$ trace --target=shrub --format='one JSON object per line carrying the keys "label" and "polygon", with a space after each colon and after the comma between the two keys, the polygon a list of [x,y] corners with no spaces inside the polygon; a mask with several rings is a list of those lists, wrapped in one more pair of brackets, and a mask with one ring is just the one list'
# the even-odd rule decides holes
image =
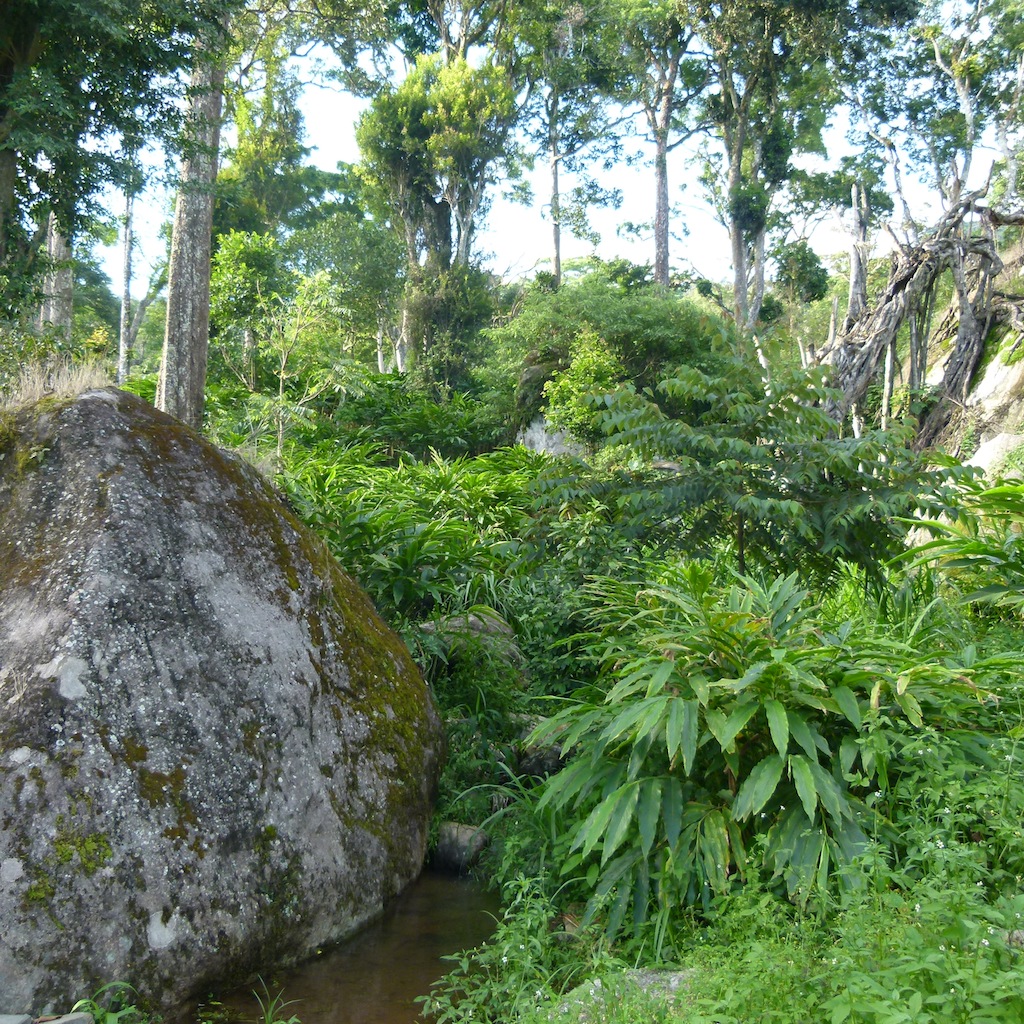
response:
{"label": "shrub", "polygon": [[792,574],[765,585],[747,576],[719,586],[704,565],[671,565],[654,581],[599,580],[592,586],[602,605],[584,644],[603,666],[607,687],[582,694],[538,729],[530,742],[557,741],[573,761],[545,784],[538,806],[565,815],[568,825],[557,847],[564,874],[584,878],[592,893],[587,917],[605,913],[609,933],[642,932],[650,921],[663,935],[683,905],[704,906],[744,878],[753,862],[800,905],[825,901],[833,890],[854,883],[848,870],[874,841],[899,852],[907,841],[893,821],[904,800],[896,791],[913,756],[904,739],[951,735],[978,772],[987,764],[986,751],[966,746],[966,732],[979,723],[979,685],[1006,670],[1009,659],[931,658],[859,620],[828,624]]}

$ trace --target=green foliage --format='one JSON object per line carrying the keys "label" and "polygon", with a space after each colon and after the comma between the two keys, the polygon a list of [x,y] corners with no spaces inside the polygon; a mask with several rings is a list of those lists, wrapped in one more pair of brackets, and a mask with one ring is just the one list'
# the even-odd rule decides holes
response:
{"label": "green foliage", "polygon": [[806,242],[801,240],[792,243],[776,245],[772,252],[772,258],[778,267],[777,282],[785,293],[801,303],[815,302],[823,298],[828,292],[829,276],[817,255]]}
{"label": "green foliage", "polygon": [[145,139],[172,143],[181,119],[181,98],[186,78],[180,73],[192,66],[197,36],[210,26],[218,24],[231,5],[218,2],[109,0],[49,1],[8,7],[0,27],[0,133],[4,141],[0,156],[0,317],[6,320],[28,313],[38,297],[35,287],[48,262],[40,256],[35,229],[54,213],[66,238],[71,239],[98,209],[96,194],[104,184],[122,184],[133,176],[133,156]]}
{"label": "green foliage", "polygon": [[692,1003],[681,1019],[698,1024],[767,1020],[796,1024],[811,1020],[881,1024],[908,1022],[1015,1021],[1022,1011],[1017,953],[1008,937],[1020,930],[1021,899],[989,901],[982,889],[937,877],[912,890],[900,891],[887,886],[888,870],[880,864],[873,873],[874,888],[845,902],[831,923],[801,915],[754,883],[716,902],[713,926],[698,930],[683,954],[692,973]]}
{"label": "green foliage", "polygon": [[294,1014],[284,1017],[288,1006],[294,1005],[295,1000],[285,1000],[283,991],[279,991],[272,997],[265,982],[260,978],[260,984],[262,988],[262,995],[254,989],[253,994],[260,1008],[260,1019],[258,1024],[300,1024],[300,1018]]}
{"label": "green foliage", "polygon": [[818,377],[797,371],[766,386],[738,363],[731,374],[715,377],[685,366],[658,385],[657,393],[642,395],[626,388],[604,398],[603,423],[611,443],[621,445],[633,459],[609,481],[595,480],[597,491],[618,507],[623,529],[656,544],[704,555],[730,537],[740,572],[755,563],[777,573],[792,567],[825,580],[843,559],[853,562],[877,578],[880,563],[896,554],[906,529],[896,519],[925,503],[938,508],[952,493],[952,469],[937,471],[907,449],[898,435],[874,431],[859,437],[836,437],[834,423],[821,407],[827,394]]}
{"label": "green foliage", "polygon": [[417,460],[429,459],[434,452],[446,458],[482,454],[506,443],[511,439],[508,418],[500,400],[494,401],[491,395],[476,397],[457,391],[444,398],[439,397],[433,388],[403,375],[359,372],[349,375],[344,388],[323,393],[313,404],[332,424],[334,436],[343,438],[347,443],[376,445],[383,449],[392,461],[406,455]]}
{"label": "green foliage", "polygon": [[968,602],[990,603],[1018,614],[1024,603],[1024,537],[1021,532],[1024,521],[1024,482],[1008,481],[994,486],[979,484],[965,486],[959,504],[950,520],[929,520],[916,524],[931,533],[933,539],[919,546],[911,553],[913,565],[938,564],[965,592],[962,599]]}
{"label": "green foliage", "polygon": [[433,611],[448,612],[479,604],[494,604],[492,582],[516,557],[530,501],[526,488],[538,458],[521,449],[500,451],[473,459],[460,459],[448,464],[436,455],[423,464],[405,460],[393,468],[383,465],[384,453],[368,445],[330,453],[330,459],[314,453],[294,456],[285,483],[303,518],[323,535],[339,560],[369,591],[379,605],[404,622],[424,621]]}
{"label": "green foliage", "polygon": [[558,917],[554,902],[537,880],[519,876],[508,882],[503,892],[504,913],[491,940],[481,946],[447,958],[456,966],[433,986],[430,995],[422,999],[423,1013],[441,1024],[468,1024],[472,1021],[498,1022],[514,1021],[588,976],[588,972],[608,967],[615,962],[600,944],[586,946],[582,937],[569,941],[564,929],[557,927]]}
{"label": "green foliage", "polygon": [[72,1012],[84,1012],[89,1014],[96,1024],[145,1024],[149,1017],[137,1008],[134,1002],[135,990],[131,985],[123,982],[111,982],[97,990],[91,997],[80,1000],[73,1005]]}
{"label": "green foliage", "polygon": [[[542,286],[526,291],[515,319],[486,333],[493,344],[510,347],[534,365],[547,367],[548,375],[568,365],[570,350],[582,340],[592,348],[595,338],[622,367],[626,378],[640,389],[654,386],[666,368],[684,361],[713,373],[723,369],[722,351],[727,348],[730,330],[722,318],[700,302],[644,283],[646,269],[615,264],[585,271],[582,276],[568,278],[556,292]],[[524,375],[521,389],[530,388],[529,400],[520,402],[522,420],[527,421],[540,410],[540,387],[534,375]]]}
{"label": "green foliage", "polygon": [[592,397],[610,393],[625,382],[626,376],[621,360],[592,329],[584,329],[570,341],[570,362],[568,368],[555,374],[544,387],[543,393],[547,403],[547,422],[555,429],[564,430],[574,439],[593,449],[603,434],[596,422]]}
{"label": "green foliage", "polygon": [[897,849],[902,841],[867,796],[890,789],[909,753],[891,739],[923,728],[952,729],[971,721],[977,682],[1006,667],[1006,660],[921,658],[914,645],[893,640],[861,620],[826,625],[793,575],[763,586],[749,577],[718,587],[705,566],[669,566],[655,583],[600,580],[593,585],[600,609],[586,646],[605,668],[607,688],[582,696],[538,728],[530,742],[558,741],[566,754],[577,751],[569,766],[546,783],[538,806],[569,816],[558,845],[564,873],[584,877],[593,891],[588,914],[605,913],[609,932],[642,929],[650,919],[663,936],[681,904],[707,905],[745,876],[751,863],[763,868],[799,903],[824,899],[834,886],[852,884],[847,870],[868,849],[869,837]]}

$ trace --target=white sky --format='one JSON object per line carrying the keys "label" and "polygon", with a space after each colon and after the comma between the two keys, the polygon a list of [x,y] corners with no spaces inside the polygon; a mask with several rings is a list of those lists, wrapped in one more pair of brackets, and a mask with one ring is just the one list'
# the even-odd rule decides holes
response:
{"label": "white sky", "polygon": [[[530,179],[535,198],[532,207],[513,202],[502,195],[500,185],[494,189],[491,208],[477,234],[476,250],[486,267],[506,279],[523,277],[550,266],[552,245],[550,222],[541,211],[550,190],[545,163],[541,159]],[[602,239],[596,248],[562,230],[563,261],[595,254],[605,258],[626,258],[636,263],[653,263],[655,247],[649,231],[639,238],[619,230],[624,223],[649,224],[654,216],[654,172],[649,163],[650,147],[638,140],[634,146],[644,159],[602,174],[604,186],[620,188],[624,199],[619,209],[594,209],[590,221]],[[677,235],[689,231],[686,237],[673,239],[670,250],[673,266],[682,269],[691,267],[714,280],[729,276],[729,248],[726,230],[714,221],[701,199],[696,166],[688,167],[684,152],[676,150],[670,157],[669,183],[672,200],[680,205],[671,227]],[[339,161],[354,163],[360,158],[354,135],[357,118],[366,103],[330,86],[309,86],[300,101],[306,125],[305,144],[312,150],[310,162],[332,171]],[[159,228],[171,218],[172,195],[155,180],[136,204],[136,244],[133,295],[137,298],[144,294],[151,266],[164,248]],[[118,292],[120,286],[122,253],[119,246],[97,248],[102,265]],[[107,197],[111,214],[123,216],[123,197],[116,193]],[[567,195],[574,183],[570,175],[562,174],[563,194]]]}
{"label": "white sky", "polygon": [[[520,278],[551,266],[551,225],[542,212],[550,188],[544,159],[530,178],[534,194],[533,206],[512,203],[495,188],[491,209],[478,231],[476,249],[486,267],[506,279]],[[626,258],[637,264],[654,263],[653,240],[649,230],[640,237],[620,231],[621,224],[651,224],[654,214],[654,173],[650,164],[651,146],[638,139],[629,144],[640,160],[623,161],[612,171],[599,175],[604,186],[621,189],[624,201],[619,209],[596,209],[591,212],[591,222],[602,238],[597,248],[563,231],[563,261],[596,253],[603,258]],[[729,280],[731,272],[727,230],[713,218],[699,183],[699,164],[684,146],[670,154],[669,177],[670,197],[675,206],[670,256],[673,269],[691,270],[717,281]],[[311,162],[332,171],[340,160],[352,164],[360,158],[354,137],[356,121],[366,103],[330,84],[306,86],[301,101]],[[171,217],[172,197],[158,173],[136,206],[136,248],[133,295],[137,298],[144,295],[151,267],[165,247],[158,231]],[[835,219],[815,230],[811,239],[820,256],[846,251],[850,241]],[[119,246],[96,250],[103,267],[119,293],[122,256]],[[841,152],[847,147],[841,126],[830,132],[830,144]],[[108,197],[111,214],[122,216],[124,198],[115,194]],[[567,195],[573,184],[571,176],[562,174],[563,195]],[[885,235],[878,242],[888,244]]]}

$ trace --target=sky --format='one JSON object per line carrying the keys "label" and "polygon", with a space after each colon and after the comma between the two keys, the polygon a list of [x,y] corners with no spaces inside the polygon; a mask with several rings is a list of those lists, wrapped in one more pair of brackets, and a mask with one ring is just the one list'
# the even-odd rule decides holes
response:
{"label": "sky", "polygon": [[[477,234],[476,250],[485,267],[507,280],[528,277],[551,266],[551,224],[541,209],[550,189],[545,163],[538,160],[538,169],[529,176],[535,201],[531,207],[509,200],[499,185],[494,188],[490,210]],[[634,234],[620,229],[623,224],[650,224],[654,215],[654,173],[648,159],[651,148],[638,140],[633,150],[642,158],[603,174],[603,185],[620,189],[624,200],[618,209],[594,209],[590,217],[601,239],[596,247],[563,231],[563,261],[595,254],[605,259],[626,258],[635,263],[654,263],[654,242],[649,230]],[[724,228],[713,219],[701,200],[697,164],[680,149],[670,156],[669,189],[679,208],[672,225],[674,233],[686,235],[672,240],[670,249],[673,267],[696,271],[717,281],[729,277],[729,242]],[[339,161],[353,163],[360,159],[354,130],[364,102],[331,85],[306,87],[301,99],[311,163],[332,171]],[[135,207],[136,250],[132,292],[135,299],[144,295],[151,267],[166,247],[158,232],[172,216],[173,197],[157,173]],[[103,268],[119,293],[123,258],[120,245],[96,249]],[[115,193],[103,200],[113,216],[123,216],[123,197]],[[571,174],[562,176],[564,194],[574,185]],[[155,156],[151,157],[155,173],[163,170]]]}

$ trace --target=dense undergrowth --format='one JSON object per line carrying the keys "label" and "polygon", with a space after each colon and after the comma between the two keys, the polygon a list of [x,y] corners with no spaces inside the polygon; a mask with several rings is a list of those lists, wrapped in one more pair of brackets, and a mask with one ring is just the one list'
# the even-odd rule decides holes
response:
{"label": "dense undergrowth", "polygon": [[[502,368],[479,372],[476,390],[453,394],[422,379],[334,368],[327,387],[258,393],[221,380],[210,389],[209,422],[214,439],[244,451],[269,470],[292,504],[368,591],[417,657],[448,725],[450,754],[442,780],[437,816],[483,825],[494,839],[481,869],[503,891],[505,909],[492,941],[457,956],[423,1004],[438,1021],[779,1022],[1019,1021],[1024,1015],[1024,821],[1022,635],[1024,483],[980,484],[949,459],[915,454],[900,430],[847,436],[820,411],[827,396],[821,381],[779,366],[769,387],[706,308],[603,281],[527,300],[521,315],[488,336]],[[578,454],[549,458],[510,444],[513,428],[540,405],[576,437]],[[674,997],[655,997],[631,984],[626,968],[673,969],[686,975]],[[525,365],[518,394],[496,382]]]}
{"label": "dense undergrowth", "polygon": [[[638,451],[555,461],[514,447],[450,459],[367,447],[366,442],[294,452],[281,478],[297,508],[368,588],[417,653],[449,724],[452,752],[442,785],[439,814],[485,825],[496,839],[483,871],[503,888],[506,911],[491,942],[456,957],[424,1005],[440,1021],[581,1019],[695,1021],[992,1021],[1020,1019],[1024,849],[1020,743],[1024,710],[1016,610],[1024,580],[1017,534],[1022,485],[939,487],[927,490],[935,538],[906,552],[900,517],[920,507],[910,456],[886,478],[891,521],[878,514],[878,499],[850,512],[849,529],[817,544],[798,503],[823,500],[803,495],[763,515],[768,544],[748,547],[744,574],[737,571],[736,509],[720,491],[707,495],[698,543],[683,500],[675,522],[649,519],[644,493],[655,488]],[[478,635],[446,644],[430,624],[471,612],[493,614],[513,627],[515,658]],[[623,982],[625,967],[681,969],[689,977],[674,1000],[655,999]],[[545,779],[532,775],[530,755],[551,748],[566,766]],[[601,998],[586,1011],[564,993],[602,978]],[[850,444],[845,472],[872,474],[871,439],[860,452]],[[794,572],[775,572],[788,543]]]}

